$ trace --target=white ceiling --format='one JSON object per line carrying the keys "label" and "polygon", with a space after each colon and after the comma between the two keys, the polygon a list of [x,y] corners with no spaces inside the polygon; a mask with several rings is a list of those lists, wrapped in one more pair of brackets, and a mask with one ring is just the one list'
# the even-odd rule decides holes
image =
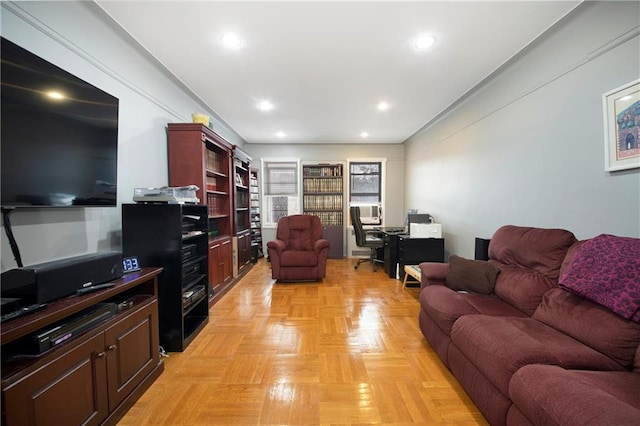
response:
{"label": "white ceiling", "polygon": [[[575,7],[579,1],[361,2],[273,2],[97,1],[104,10],[243,138],[250,143],[401,143],[489,75]],[[427,33],[436,36],[436,44],[427,51],[418,51],[411,45],[416,36]],[[237,50],[225,49],[219,40],[227,32],[237,33],[244,41]],[[269,99],[275,107],[269,113],[258,110],[255,105],[262,99]],[[387,101],[391,107],[382,113],[376,109],[379,101]],[[278,130],[287,133],[285,138],[276,137]],[[364,130],[370,134],[365,140],[359,136]]]}

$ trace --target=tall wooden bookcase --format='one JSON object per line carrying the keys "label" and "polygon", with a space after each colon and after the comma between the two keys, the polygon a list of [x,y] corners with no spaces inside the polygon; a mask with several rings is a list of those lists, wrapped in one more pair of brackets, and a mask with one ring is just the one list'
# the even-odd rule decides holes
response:
{"label": "tall wooden bookcase", "polygon": [[169,123],[168,127],[169,163],[169,186],[198,185],[197,195],[201,203],[207,205],[208,219],[209,274],[211,303],[229,289],[233,281],[233,264],[232,237],[236,236],[234,221],[234,194],[232,162],[233,146],[206,126],[198,123]]}
{"label": "tall wooden bookcase", "polygon": [[250,169],[251,157],[237,146],[234,146],[233,153],[234,196],[234,247],[236,254],[234,266],[234,275],[237,276],[249,265],[251,254],[251,233],[250,210]]}
{"label": "tall wooden bookcase", "polygon": [[330,243],[329,258],[343,258],[344,218],[344,185],[343,174],[344,168],[342,164],[303,164],[303,213],[319,216],[323,225],[323,235]]}

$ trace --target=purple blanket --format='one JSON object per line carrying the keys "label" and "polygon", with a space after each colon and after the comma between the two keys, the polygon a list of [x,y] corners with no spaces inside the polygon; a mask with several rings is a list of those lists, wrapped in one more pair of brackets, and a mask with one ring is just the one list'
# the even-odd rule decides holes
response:
{"label": "purple blanket", "polygon": [[565,289],[597,303],[625,318],[640,324],[640,239],[602,234],[585,242],[580,246],[560,277],[559,284]]}

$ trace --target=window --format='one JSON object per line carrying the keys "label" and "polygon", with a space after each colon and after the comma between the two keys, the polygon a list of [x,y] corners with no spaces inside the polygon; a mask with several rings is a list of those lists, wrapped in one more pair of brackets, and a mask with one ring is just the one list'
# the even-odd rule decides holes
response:
{"label": "window", "polygon": [[264,211],[263,226],[275,226],[281,217],[299,213],[299,160],[273,161],[262,159],[263,189],[263,207]]}
{"label": "window", "polygon": [[350,203],[380,204],[382,201],[382,162],[350,162]]}

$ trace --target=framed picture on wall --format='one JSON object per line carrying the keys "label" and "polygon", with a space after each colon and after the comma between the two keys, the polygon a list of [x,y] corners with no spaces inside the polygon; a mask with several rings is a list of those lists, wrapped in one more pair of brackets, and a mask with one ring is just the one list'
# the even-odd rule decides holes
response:
{"label": "framed picture on wall", "polygon": [[640,80],[637,80],[605,93],[603,97],[605,156],[605,171],[616,171],[635,168],[640,168]]}

